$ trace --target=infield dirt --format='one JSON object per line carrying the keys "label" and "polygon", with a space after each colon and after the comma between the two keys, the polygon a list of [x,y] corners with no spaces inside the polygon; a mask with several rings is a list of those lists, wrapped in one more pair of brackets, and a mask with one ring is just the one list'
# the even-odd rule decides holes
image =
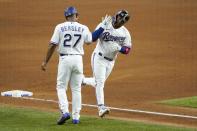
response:
{"label": "infield dirt", "polygon": [[[155,102],[162,100],[182,97],[197,96],[197,27],[197,0],[142,0],[138,1],[134,0],[119,0],[115,1],[111,0],[106,1],[104,0],[95,1],[85,0],[74,0],[70,1],[58,0],[55,1],[51,0],[44,1],[36,0],[29,0],[28,2],[24,0],[0,0],[0,63],[0,91],[16,89],[28,90],[34,92],[34,97],[57,100],[55,85],[56,85],[56,79],[58,59],[57,52],[50,61],[46,72],[42,72],[40,68],[41,63],[46,53],[48,44],[56,24],[63,22],[64,20],[63,12],[66,7],[73,5],[78,9],[80,22],[87,25],[92,32],[105,14],[112,15],[120,9],[124,9],[128,10],[131,16],[131,21],[126,24],[127,29],[131,32],[133,44],[132,52],[126,56],[120,54],[116,62],[115,67],[105,86],[105,97],[106,105],[116,107],[138,109],[170,113],[192,115],[197,116],[197,109],[193,109],[178,107],[174,107],[158,104]],[[150,115],[112,111],[111,116],[145,121],[158,122],[197,127],[197,120],[169,117],[154,116]],[[54,104],[23,100],[4,97],[0,97],[0,103],[24,106],[28,106],[58,111],[58,105]],[[84,61],[84,73],[88,76],[92,75],[90,63],[90,56],[96,44],[88,46],[84,46],[85,50]],[[85,87],[82,89],[83,103],[96,104],[95,93],[94,89],[90,87]],[[97,115],[97,110],[89,108],[82,108],[82,115],[85,114]],[[69,100],[71,100],[71,95],[69,89]]]}

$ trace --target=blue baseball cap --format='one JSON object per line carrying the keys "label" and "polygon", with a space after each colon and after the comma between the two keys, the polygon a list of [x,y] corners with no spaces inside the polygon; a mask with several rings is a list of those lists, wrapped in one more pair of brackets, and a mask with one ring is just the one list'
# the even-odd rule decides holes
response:
{"label": "blue baseball cap", "polygon": [[64,12],[65,17],[66,17],[76,14],[78,15],[77,9],[75,7],[71,6],[67,8]]}

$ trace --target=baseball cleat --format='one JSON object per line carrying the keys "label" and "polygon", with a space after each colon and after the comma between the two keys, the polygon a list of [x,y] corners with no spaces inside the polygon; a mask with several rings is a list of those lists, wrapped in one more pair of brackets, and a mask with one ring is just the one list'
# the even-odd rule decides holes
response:
{"label": "baseball cleat", "polygon": [[57,124],[60,125],[64,124],[66,121],[70,119],[70,114],[69,113],[65,113],[65,115],[64,113],[58,121]]}
{"label": "baseball cleat", "polygon": [[110,111],[111,110],[103,105],[101,106],[99,106],[99,117],[101,117],[101,118],[105,116],[107,113],[108,115]]}
{"label": "baseball cleat", "polygon": [[79,124],[80,122],[80,120],[74,119],[72,121],[73,124]]}

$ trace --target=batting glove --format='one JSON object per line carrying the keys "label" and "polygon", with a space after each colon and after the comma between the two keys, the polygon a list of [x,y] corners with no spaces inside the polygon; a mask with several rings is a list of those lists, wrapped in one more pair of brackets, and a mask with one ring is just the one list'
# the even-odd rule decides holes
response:
{"label": "batting glove", "polygon": [[106,15],[104,19],[102,20],[101,25],[102,28],[105,29],[110,27],[112,22],[112,17],[107,15]]}

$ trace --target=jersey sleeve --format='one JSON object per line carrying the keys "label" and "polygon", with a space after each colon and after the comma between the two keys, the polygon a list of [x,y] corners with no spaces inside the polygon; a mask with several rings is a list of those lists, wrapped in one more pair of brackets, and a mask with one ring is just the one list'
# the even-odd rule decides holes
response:
{"label": "jersey sleeve", "polygon": [[50,43],[58,45],[60,40],[60,34],[59,30],[60,32],[58,24],[55,28],[54,32],[50,41]]}
{"label": "jersey sleeve", "polygon": [[132,43],[131,36],[128,30],[125,28],[126,39],[125,40],[124,46],[130,47],[131,49]]}
{"label": "jersey sleeve", "polygon": [[84,42],[87,43],[91,43],[92,41],[92,34],[87,26],[85,26],[84,33],[85,34],[84,38]]}

